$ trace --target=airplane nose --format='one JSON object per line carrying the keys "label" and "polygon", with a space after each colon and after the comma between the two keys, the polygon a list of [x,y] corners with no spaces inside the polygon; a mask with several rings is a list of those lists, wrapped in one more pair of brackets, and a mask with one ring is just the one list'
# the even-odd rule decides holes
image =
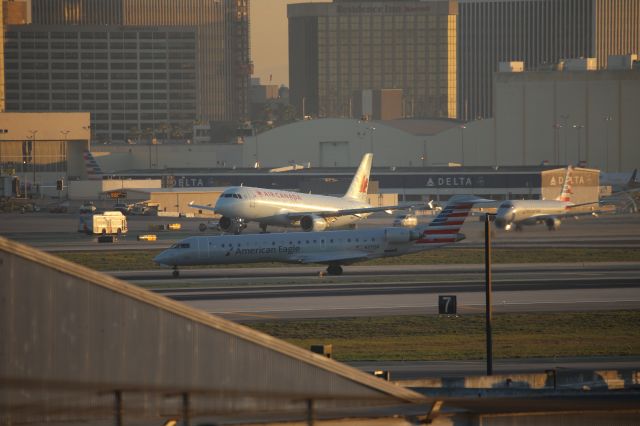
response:
{"label": "airplane nose", "polygon": [[219,214],[226,215],[226,211],[228,206],[228,200],[225,198],[220,197],[216,202],[214,206],[214,211]]}
{"label": "airplane nose", "polygon": [[156,255],[153,259],[154,262],[160,265],[169,265],[170,257],[169,252],[168,254],[166,250]]}
{"label": "airplane nose", "polygon": [[496,215],[495,222],[496,226],[500,228],[505,228],[508,224],[512,222],[514,218],[514,213],[511,211],[507,211],[505,212],[499,213]]}

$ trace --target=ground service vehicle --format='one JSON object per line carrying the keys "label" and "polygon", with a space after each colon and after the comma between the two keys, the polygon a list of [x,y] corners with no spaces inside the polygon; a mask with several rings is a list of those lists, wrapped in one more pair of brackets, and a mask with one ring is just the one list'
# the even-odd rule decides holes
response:
{"label": "ground service vehicle", "polygon": [[101,214],[88,214],[80,215],[79,232],[84,232],[90,235],[93,234],[100,234],[104,235],[111,234],[121,235],[127,232],[127,219],[120,211],[106,211]]}

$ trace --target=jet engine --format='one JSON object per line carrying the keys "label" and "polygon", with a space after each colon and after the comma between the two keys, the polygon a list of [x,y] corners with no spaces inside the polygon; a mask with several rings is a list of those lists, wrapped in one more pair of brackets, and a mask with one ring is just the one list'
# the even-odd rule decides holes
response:
{"label": "jet engine", "polygon": [[300,221],[300,225],[303,231],[321,231],[325,230],[328,226],[327,221],[323,218],[318,216],[312,215],[308,215],[302,217]]}
{"label": "jet engine", "polygon": [[385,241],[389,243],[405,243],[416,240],[420,238],[420,233],[412,229],[395,227],[393,228],[385,228]]}
{"label": "jet engine", "polygon": [[245,220],[241,218],[232,218],[224,216],[220,218],[218,224],[218,228],[224,232],[239,234],[247,227]]}
{"label": "jet engine", "polygon": [[560,219],[556,218],[549,218],[545,220],[545,223],[549,231],[551,231],[555,230],[559,227],[561,223]]}

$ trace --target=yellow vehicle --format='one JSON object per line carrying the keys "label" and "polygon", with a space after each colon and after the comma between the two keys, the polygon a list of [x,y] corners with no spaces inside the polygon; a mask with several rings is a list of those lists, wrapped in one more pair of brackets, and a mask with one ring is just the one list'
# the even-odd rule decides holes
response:
{"label": "yellow vehicle", "polygon": [[172,224],[168,224],[167,227],[168,230],[180,230],[181,228],[181,224],[179,223],[170,223]]}
{"label": "yellow vehicle", "polygon": [[154,234],[145,234],[141,235],[138,235],[137,239],[140,241],[155,241],[157,240],[157,236]]}

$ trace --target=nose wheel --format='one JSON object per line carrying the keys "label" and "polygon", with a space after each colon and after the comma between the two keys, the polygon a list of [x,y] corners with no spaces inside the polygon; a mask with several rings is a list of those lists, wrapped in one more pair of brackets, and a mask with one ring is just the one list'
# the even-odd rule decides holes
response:
{"label": "nose wheel", "polygon": [[344,272],[343,271],[342,267],[338,264],[330,264],[327,268],[327,273],[330,275],[340,275]]}
{"label": "nose wheel", "polygon": [[177,266],[175,266],[173,267],[172,276],[174,278],[178,278],[180,274],[178,269]]}

